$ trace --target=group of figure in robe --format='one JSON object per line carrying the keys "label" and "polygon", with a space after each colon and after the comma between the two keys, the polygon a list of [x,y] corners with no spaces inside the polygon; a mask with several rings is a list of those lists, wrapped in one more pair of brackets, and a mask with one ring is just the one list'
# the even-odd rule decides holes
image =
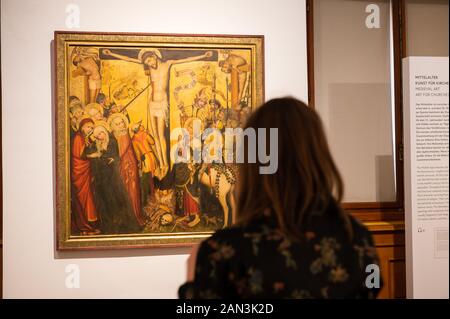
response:
{"label": "group of figure in robe", "polygon": [[157,161],[153,150],[154,140],[140,122],[129,125],[128,117],[119,112],[111,114],[105,119],[100,104],[92,103],[84,107],[76,97],[71,97],[70,106],[70,111],[72,123],[71,132],[71,139],[72,229],[73,233],[84,235],[131,233],[140,232],[146,223],[146,217],[142,207],[143,195],[150,195],[154,191],[153,176]]}
{"label": "group of figure in robe", "polygon": [[[77,96],[71,96],[69,100],[69,111],[71,122],[71,142],[72,232],[84,235],[127,233],[140,232],[145,226],[147,217],[142,208],[145,199],[155,191],[154,176],[161,180],[170,173],[170,167],[165,133],[168,126],[169,107],[168,88],[170,69],[172,65],[208,59],[213,56],[213,51],[207,51],[203,54],[179,59],[163,60],[160,50],[152,48],[141,49],[136,58],[121,54],[108,49],[102,49],[101,54],[98,48],[75,47],[71,55],[71,61],[75,68],[72,72],[72,77],[85,76],[87,81],[85,106]],[[145,73],[149,78],[147,89],[148,103],[148,130],[140,122],[130,124],[130,119],[127,115],[126,109],[108,101],[106,95],[102,93],[101,56],[141,64]],[[219,64],[223,72],[231,74],[232,84],[232,108],[237,106],[243,95],[248,69],[246,60],[231,54]],[[184,210],[189,215],[199,213],[198,197],[186,187],[184,202]],[[223,127],[227,121],[220,111],[216,121]],[[189,176],[195,176],[191,169]]]}

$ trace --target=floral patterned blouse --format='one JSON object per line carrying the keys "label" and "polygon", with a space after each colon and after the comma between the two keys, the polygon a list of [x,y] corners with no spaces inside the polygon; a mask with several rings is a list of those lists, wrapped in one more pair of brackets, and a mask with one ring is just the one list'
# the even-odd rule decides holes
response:
{"label": "floral patterned blouse", "polygon": [[186,283],[179,288],[179,298],[186,298],[375,298],[383,285],[380,278],[380,288],[367,288],[365,283],[367,277],[366,266],[370,264],[378,264],[378,258],[370,232],[361,224],[350,216],[353,230],[351,243],[346,234],[332,217],[319,216],[313,219],[303,241],[290,241],[277,227],[272,217],[261,217],[245,226],[234,226],[217,232],[201,244],[198,252],[194,281]]}

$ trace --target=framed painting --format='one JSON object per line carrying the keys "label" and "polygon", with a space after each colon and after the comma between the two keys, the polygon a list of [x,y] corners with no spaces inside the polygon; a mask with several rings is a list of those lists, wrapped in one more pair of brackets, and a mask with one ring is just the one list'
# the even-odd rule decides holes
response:
{"label": "framed painting", "polygon": [[[190,245],[233,223],[234,201],[233,189],[237,179],[235,164],[223,161],[176,161],[177,145],[184,136],[173,134],[181,128],[191,136],[195,125],[221,132],[228,128],[239,128],[253,109],[264,100],[264,36],[201,35],[61,32],[57,31],[54,37],[56,102],[55,115],[57,249],[106,249]],[[207,142],[202,135],[199,144]]]}

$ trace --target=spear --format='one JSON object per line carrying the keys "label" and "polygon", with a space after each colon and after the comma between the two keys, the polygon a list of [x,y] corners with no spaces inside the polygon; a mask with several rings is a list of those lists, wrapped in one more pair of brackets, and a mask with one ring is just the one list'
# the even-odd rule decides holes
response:
{"label": "spear", "polygon": [[216,119],[216,109],[215,111],[216,105],[216,73],[214,73],[213,76],[213,107],[213,119],[214,123]]}
{"label": "spear", "polygon": [[132,103],[146,90],[148,89],[148,88],[151,84],[151,82],[140,92],[129,102],[119,111],[122,112]]}

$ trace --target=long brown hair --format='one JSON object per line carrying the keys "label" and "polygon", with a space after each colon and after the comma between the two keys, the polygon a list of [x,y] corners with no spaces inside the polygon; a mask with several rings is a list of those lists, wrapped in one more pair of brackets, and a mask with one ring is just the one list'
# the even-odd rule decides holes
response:
{"label": "long brown hair", "polygon": [[342,179],[331,155],[321,121],[317,113],[302,102],[296,99],[288,97],[270,100],[255,111],[248,119],[245,128],[265,128],[268,133],[270,128],[278,128],[278,170],[273,174],[260,174],[259,170],[261,163],[247,163],[239,164],[239,170],[237,186],[237,223],[245,223],[263,215],[265,211],[269,211],[276,220],[279,228],[291,238],[300,240],[306,230],[310,216],[314,213],[334,214],[341,222],[350,239],[352,234],[349,217],[340,206],[344,189]]}

